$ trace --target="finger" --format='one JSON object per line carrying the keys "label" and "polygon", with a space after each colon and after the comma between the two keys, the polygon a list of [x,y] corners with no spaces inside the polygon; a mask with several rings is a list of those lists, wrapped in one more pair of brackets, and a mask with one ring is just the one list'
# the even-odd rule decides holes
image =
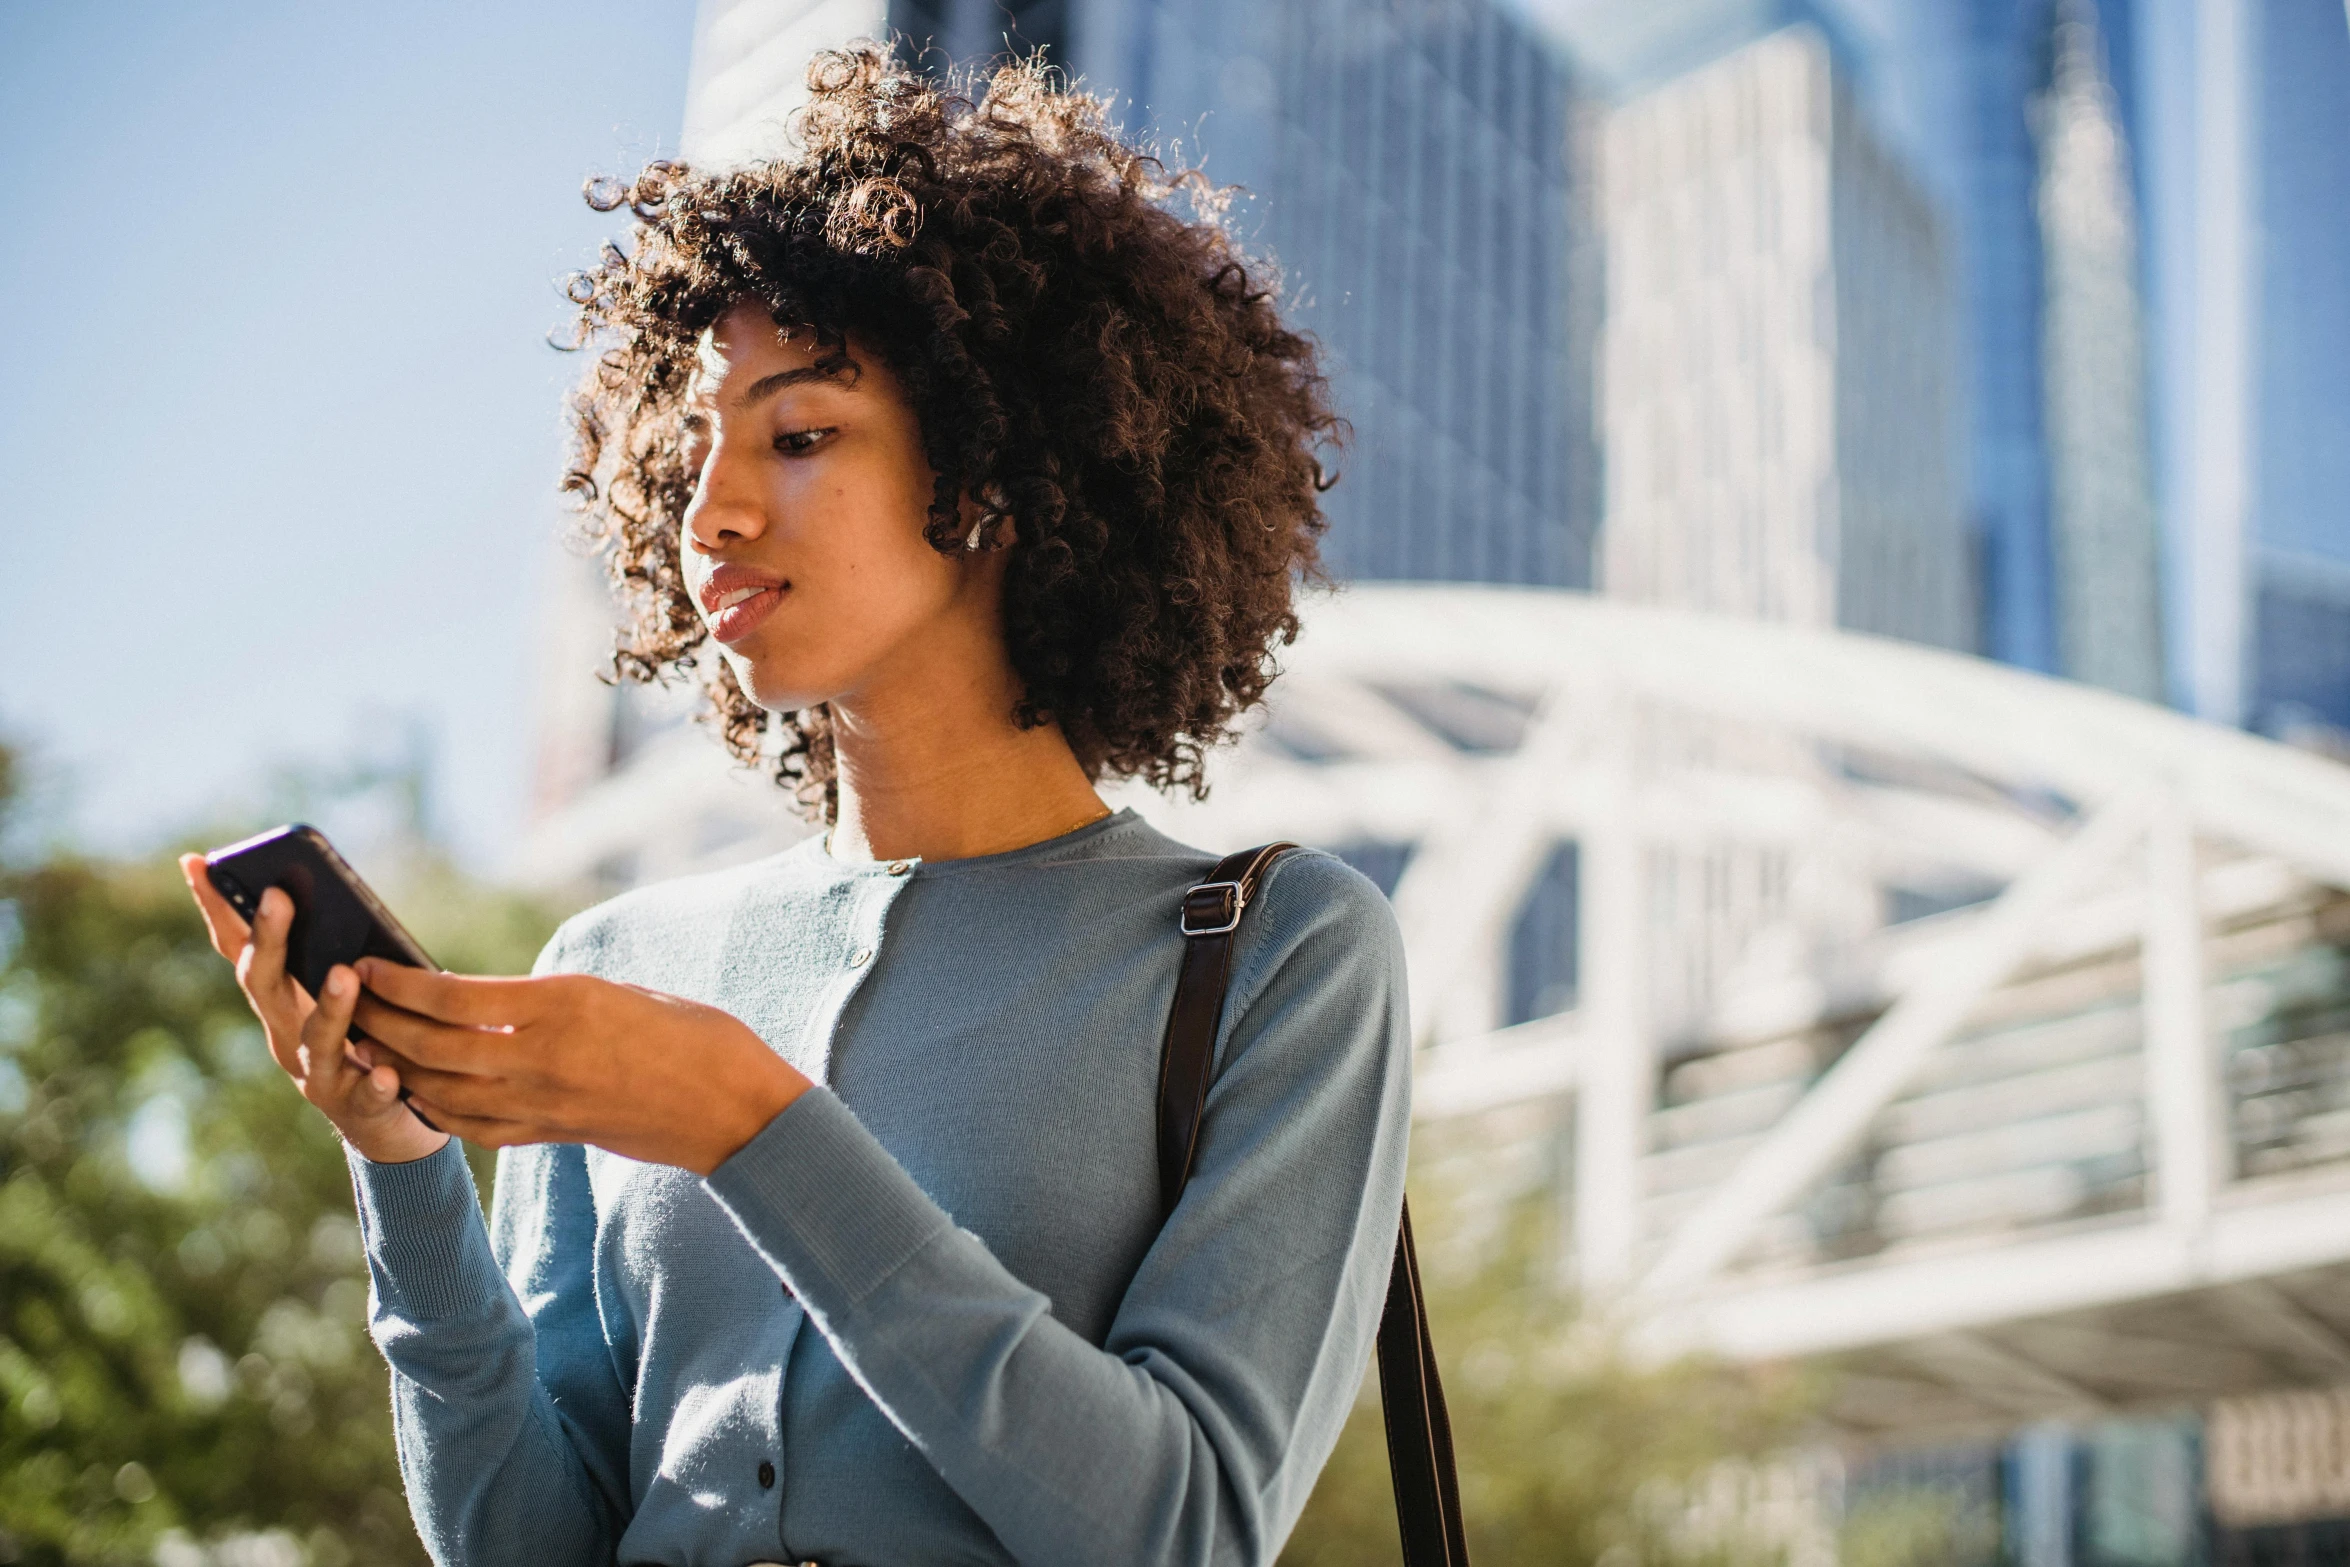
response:
{"label": "finger", "polygon": [[371,1040],[347,1038],[345,1042],[345,1059],[351,1063],[372,1104],[374,1099],[395,1100],[399,1098],[404,1087],[396,1063],[398,1058]]}
{"label": "finger", "polygon": [[212,884],[202,856],[192,853],[180,856],[179,865],[206,925],[209,938],[217,953],[233,962],[250,940],[250,927],[243,917]]}
{"label": "finger", "polygon": [[[366,1121],[391,1116],[406,1118],[413,1113],[413,1106],[402,1104],[403,1085],[397,1072],[387,1063],[377,1063],[348,1048],[343,1058],[350,1067],[348,1081],[339,1100],[344,1118]],[[428,1120],[423,1123],[438,1131]]]}
{"label": "finger", "polygon": [[377,996],[409,1012],[445,1023],[485,1027],[517,1026],[535,1020],[554,1000],[557,994],[549,979],[465,976],[417,968],[377,958],[363,958],[358,966],[362,983]]}
{"label": "finger", "polygon": [[355,974],[348,966],[338,965],[330,969],[318,1002],[301,1026],[301,1075],[314,1094],[341,1100],[350,1092],[362,1070],[351,1058],[345,1045],[359,991]]}
{"label": "finger", "polygon": [[280,888],[272,887],[262,893],[251,928],[251,940],[241,964],[240,979],[250,994],[279,997],[295,988],[285,971],[287,937],[294,913],[291,897]]}
{"label": "finger", "polygon": [[351,1105],[359,1114],[372,1115],[389,1113],[398,1103],[403,1085],[397,1071],[389,1065],[379,1063],[371,1067],[363,1064],[354,1064],[355,1079],[349,1091]]}
{"label": "finger", "polygon": [[361,994],[355,1015],[360,1028],[377,1046],[388,1047],[406,1060],[451,1071],[478,1074],[500,1070],[507,1058],[502,1046],[510,1044],[512,1036],[505,1031],[444,1023],[385,1003],[369,992]]}

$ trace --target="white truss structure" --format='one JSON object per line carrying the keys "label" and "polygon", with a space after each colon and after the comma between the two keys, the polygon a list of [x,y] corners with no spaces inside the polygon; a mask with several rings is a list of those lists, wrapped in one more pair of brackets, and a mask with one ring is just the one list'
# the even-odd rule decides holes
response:
{"label": "white truss structure", "polygon": [[[1358,585],[1312,604],[1266,720],[1217,762],[1206,803],[1127,798],[1180,838],[1222,850],[1271,839],[1409,849],[1393,898],[1411,962],[1417,1115],[1430,1131],[1508,1125],[1571,1147],[1562,1194],[1577,1286],[1651,1352],[1834,1358],[1847,1368],[1839,1414],[1856,1432],[1921,1432],[2235,1394],[2350,1376],[2350,1207],[2350,1070],[2267,1098],[2228,1077],[2229,1064],[2330,1060],[2336,1034],[2254,1050],[2244,1042],[2328,961],[2350,925],[2350,767],[2119,696],[1916,645],[1523,588]],[[738,857],[797,833],[767,803],[751,836],[698,856],[710,819],[746,820],[756,796],[700,756],[708,736],[679,732],[541,828],[536,865],[549,878],[632,844],[640,877]],[[1519,912],[1562,841],[1578,846],[1577,1005],[1507,1027],[1504,982]],[[1944,889],[1946,911],[1889,924],[1884,888]]]}
{"label": "white truss structure", "polygon": [[[2350,1259],[2350,1156],[2263,1178],[2239,1167],[2206,952],[2227,933],[2309,916],[2350,880],[2350,768],[2106,692],[1909,644],[1532,590],[1363,586],[1320,606],[1290,656],[1271,725],[1229,760],[1207,805],[1159,808],[1171,830],[1200,843],[1381,841],[1416,845],[1393,896],[1412,960],[1420,1117],[1428,1122],[1571,1098],[1573,1241],[1578,1281],[1653,1351],[1858,1358],[1848,1418],[1864,1429],[1987,1423],[2217,1394],[2350,1372],[2350,1327],[2302,1303]],[[2141,970],[2142,1040],[2076,1118],[2134,1121],[2146,1168],[2136,1204],[2042,1224],[2011,1208],[1845,1259],[1754,1256],[1769,1230],[1851,1161],[2007,986],[2116,955]],[[1871,1019],[1853,1042],[1675,1204],[1660,1201],[1660,1079],[1671,1058],[1789,1033],[1836,1016]],[[1581,1005],[1518,1027],[1495,1026],[1496,957],[1537,867],[1560,838],[1581,846]],[[1717,911],[1657,907],[1672,862],[1783,854],[1801,891],[1725,930]],[[1512,701],[1527,717],[1508,747],[1466,752],[1403,716],[1446,685]],[[1979,905],[1892,927],[1853,891],[1917,881],[1999,889]],[[1978,1141],[2055,1120],[1992,1096],[1964,1132]],[[1723,940],[1744,948],[1697,966],[1670,958]],[[1710,995],[1669,989],[1692,970],[1722,976]],[[2125,1333],[2110,1317],[2169,1303]],[[1928,1146],[1894,1133],[1897,1156]]]}

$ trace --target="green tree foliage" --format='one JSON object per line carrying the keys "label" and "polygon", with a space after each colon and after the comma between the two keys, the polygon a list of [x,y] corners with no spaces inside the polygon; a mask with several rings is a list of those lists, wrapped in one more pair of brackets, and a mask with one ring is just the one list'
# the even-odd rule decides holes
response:
{"label": "green tree foliage", "polygon": [[[422,1562],[402,1501],[389,1428],[385,1369],[364,1335],[365,1278],[340,1143],[271,1063],[260,1033],[169,862],[121,865],[50,850],[0,861],[0,1561],[48,1564],[148,1561],[168,1531],[198,1542],[240,1532],[282,1530],[320,1565]],[[430,861],[402,883],[412,927],[448,966],[494,972],[523,968],[554,923],[547,912],[479,889]],[[0,750],[0,829],[6,828],[8,753]]]}

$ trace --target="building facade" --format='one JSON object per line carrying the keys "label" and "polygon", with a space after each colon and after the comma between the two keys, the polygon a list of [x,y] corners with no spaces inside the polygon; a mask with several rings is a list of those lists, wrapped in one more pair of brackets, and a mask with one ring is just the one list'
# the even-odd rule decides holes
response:
{"label": "building facade", "polygon": [[1599,200],[1607,262],[1600,418],[1606,462],[1602,585],[1612,595],[1688,608],[1860,630],[1964,649],[1975,644],[1974,591],[1958,487],[1948,268],[1940,226],[1924,193],[1871,131],[1823,35],[1802,25],[1774,33],[1640,95],[1607,116]]}
{"label": "building facade", "polygon": [[2309,733],[2313,714],[2335,731],[2350,723],[2350,630],[2328,570],[2350,555],[2350,273],[2350,19],[2330,0],[2200,0],[2197,4],[2146,8],[2138,50],[2150,281],[2153,289],[2157,480],[2165,531],[2174,698],[2202,715],[2279,733]]}
{"label": "building facade", "polygon": [[2248,721],[2269,733],[2290,734],[2318,721],[2337,733],[2329,742],[2338,749],[2350,730],[2350,595],[2342,591],[2350,562],[2350,25],[2341,6],[2325,0],[2268,0],[2257,11],[2256,165],[2260,259],[2255,278],[2257,334],[2250,461],[2254,512]]}

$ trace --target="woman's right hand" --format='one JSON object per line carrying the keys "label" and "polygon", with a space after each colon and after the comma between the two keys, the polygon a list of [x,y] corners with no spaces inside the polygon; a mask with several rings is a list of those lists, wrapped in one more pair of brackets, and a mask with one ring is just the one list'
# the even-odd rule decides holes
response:
{"label": "woman's right hand", "polygon": [[263,1027],[272,1056],[310,1102],[324,1113],[347,1143],[372,1162],[408,1162],[438,1152],[449,1136],[424,1125],[398,1096],[401,1082],[393,1068],[364,1058],[346,1039],[361,987],[351,967],[338,965],[328,972],[324,996],[313,999],[285,969],[286,942],[293,911],[289,895],[274,886],[263,893],[251,925],[211,885],[202,856],[189,853],[179,862],[217,951],[235,966],[238,983]]}

